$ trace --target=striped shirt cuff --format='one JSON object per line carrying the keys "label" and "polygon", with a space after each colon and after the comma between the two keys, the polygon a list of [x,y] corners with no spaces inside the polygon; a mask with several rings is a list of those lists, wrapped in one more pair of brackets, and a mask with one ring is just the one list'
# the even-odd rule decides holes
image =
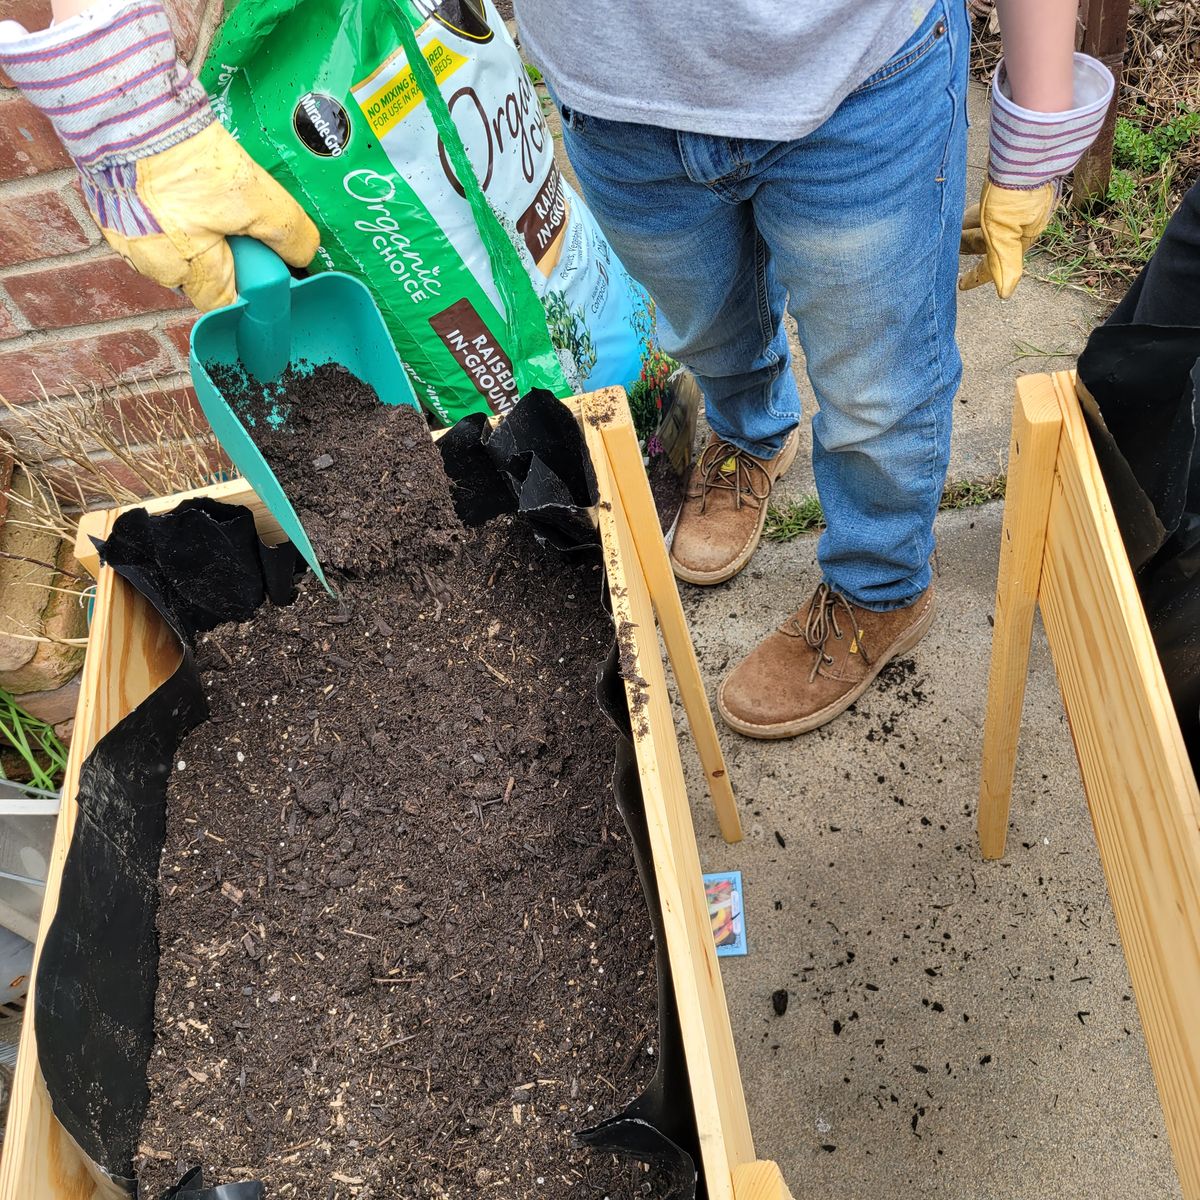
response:
{"label": "striped shirt cuff", "polygon": [[1099,133],[1113,95],[1115,84],[1112,74],[1100,61],[1078,52],[1074,56],[1074,107],[1066,112],[1046,113],[1023,108],[1011,99],[1004,60],[997,65],[992,84],[989,171],[989,178],[1000,187],[1032,190],[1069,172]]}
{"label": "striped shirt cuff", "polygon": [[177,56],[174,37],[164,7],[156,0],[107,0],[93,9],[45,30],[20,36],[9,21],[0,30],[0,64],[30,101],[50,119],[69,153],[82,170],[92,172],[130,163],[166,149],[205,128],[214,118],[205,90]]}

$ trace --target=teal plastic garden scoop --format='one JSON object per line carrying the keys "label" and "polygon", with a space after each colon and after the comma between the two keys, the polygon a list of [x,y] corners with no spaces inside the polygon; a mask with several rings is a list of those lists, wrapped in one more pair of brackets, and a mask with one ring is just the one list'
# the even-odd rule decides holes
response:
{"label": "teal plastic garden scoop", "polygon": [[[383,403],[419,407],[376,303],[363,282],[342,272],[325,272],[297,282],[281,259],[264,244],[245,237],[229,238],[234,258],[238,296],[235,303],[202,316],[191,331],[190,368],[195,390],[218,441],[328,591],[332,592],[293,506],[256,445],[252,433],[210,377],[209,366],[241,367],[251,379],[266,386],[276,380],[289,365],[304,372],[326,363],[337,363],[374,388]],[[286,426],[286,413],[265,418]]]}

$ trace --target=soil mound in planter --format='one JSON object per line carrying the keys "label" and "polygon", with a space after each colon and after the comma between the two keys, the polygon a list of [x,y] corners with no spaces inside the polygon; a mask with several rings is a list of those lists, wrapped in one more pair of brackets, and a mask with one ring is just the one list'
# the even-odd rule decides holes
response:
{"label": "soil mound in planter", "polygon": [[[261,394],[248,390],[243,375],[228,368],[214,368],[214,377],[235,408],[254,420],[256,442],[291,500],[324,568],[359,576],[390,569],[401,562],[420,570],[447,558],[449,545],[461,530],[449,498],[449,483],[439,469],[426,422],[413,411],[380,404],[374,389],[335,364],[323,364],[304,376],[289,369],[266,404]],[[272,428],[267,409],[287,415],[287,431]]]}
{"label": "soil mound in planter", "polygon": [[475,530],[458,524],[439,457],[417,412],[380,406],[365,386],[332,368],[287,383],[297,432],[267,437],[265,449],[327,562],[344,568],[335,602],[307,575],[294,604],[206,634],[197,650],[213,715],[183,742],[170,786],[158,922],[161,952],[149,1104],[137,1164],[143,1195],[157,1196],[197,1163],[210,1183],[263,1179],[269,1198],[627,1197],[657,1194],[645,1170],[574,1146],[572,1134],[619,1110],[650,1082],[658,1044],[651,922],[610,785],[616,735],[594,702],[596,668],[612,642],[612,622],[601,607],[599,563],[542,549],[525,526],[505,516]]}

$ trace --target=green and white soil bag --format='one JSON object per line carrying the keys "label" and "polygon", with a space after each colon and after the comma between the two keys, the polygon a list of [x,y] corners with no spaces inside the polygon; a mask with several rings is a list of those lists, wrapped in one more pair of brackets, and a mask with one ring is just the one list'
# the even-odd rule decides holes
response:
{"label": "green and white soil bag", "polygon": [[551,133],[519,55],[490,0],[242,0],[227,17],[201,74],[220,118],[250,154],[302,203],[320,228],[322,243],[314,269],[341,269],[366,280],[380,305],[418,399],[447,425],[470,412],[507,412],[519,396],[538,386],[561,396],[636,379],[653,336],[653,314],[644,291],[626,273],[588,211],[555,166]]}

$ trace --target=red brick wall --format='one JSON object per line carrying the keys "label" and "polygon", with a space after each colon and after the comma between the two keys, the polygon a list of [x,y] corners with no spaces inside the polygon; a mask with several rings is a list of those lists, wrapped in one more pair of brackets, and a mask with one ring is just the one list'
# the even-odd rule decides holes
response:
{"label": "red brick wall", "polygon": [[[0,72],[0,395],[15,405],[47,403],[43,396],[67,395],[74,385],[88,391],[92,382],[153,376],[167,391],[187,386],[187,333],[196,314],[184,298],[141,277],[108,249],[84,204],[74,169],[50,127]],[[166,0],[182,55],[197,71],[222,10],[222,0]],[[50,19],[50,0],[0,0],[0,19],[15,18],[31,30],[45,27]]]}

